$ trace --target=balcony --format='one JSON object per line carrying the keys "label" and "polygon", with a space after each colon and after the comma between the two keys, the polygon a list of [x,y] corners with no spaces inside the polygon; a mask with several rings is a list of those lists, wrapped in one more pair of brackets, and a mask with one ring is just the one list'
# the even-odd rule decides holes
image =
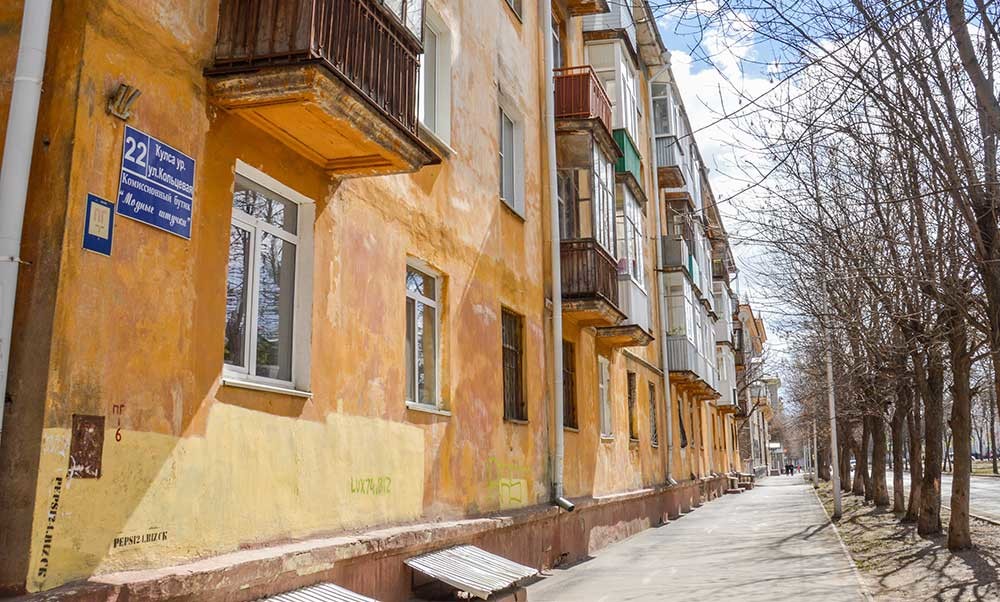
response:
{"label": "balcony", "polygon": [[672,236],[661,236],[661,244],[665,270],[673,271],[681,269],[688,270],[691,255],[690,248],[686,239]]}
{"label": "balcony", "polygon": [[597,326],[602,327],[617,326],[627,317],[619,308],[618,270],[614,258],[602,248],[595,239],[584,239],[566,239],[561,242],[561,274],[563,309],[565,315],[582,326]]}
{"label": "balcony", "polygon": [[567,0],[567,10],[571,16],[580,16],[600,14],[609,12],[610,9],[608,0]]}
{"label": "balcony", "polygon": [[680,149],[675,136],[658,136],[655,145],[658,184],[659,188],[681,188],[685,186],[686,182],[681,163]]}
{"label": "balcony", "polygon": [[416,108],[418,59],[423,49],[419,37],[423,0],[399,1],[396,14],[378,0],[221,0],[218,32],[213,62],[206,72],[211,103],[251,121],[289,147],[335,175],[345,177],[411,172],[441,160],[418,136]]}
{"label": "balcony", "polygon": [[615,166],[617,174],[629,174],[635,181],[637,185],[641,182],[641,157],[638,150],[633,142],[631,137],[625,129],[616,129],[614,132],[614,140],[618,145],[622,152],[622,156],[617,161]]}
{"label": "balcony", "polygon": [[667,355],[667,364],[670,375],[671,382],[675,382],[680,386],[688,388],[696,398],[707,399],[719,399],[719,394],[715,388],[716,384],[712,368],[704,357],[700,355],[692,342],[685,336],[671,336],[666,339]]}
{"label": "balcony", "polygon": [[597,328],[597,339],[599,343],[612,348],[646,346],[654,339],[651,333],[648,296],[645,290],[641,287],[627,275],[619,275],[619,307],[626,316],[625,322],[617,326]]}
{"label": "balcony", "polygon": [[591,66],[578,66],[558,69],[554,70],[555,114],[557,134],[589,132],[600,145],[609,157],[618,158],[622,154],[612,135],[612,109],[610,99]]}

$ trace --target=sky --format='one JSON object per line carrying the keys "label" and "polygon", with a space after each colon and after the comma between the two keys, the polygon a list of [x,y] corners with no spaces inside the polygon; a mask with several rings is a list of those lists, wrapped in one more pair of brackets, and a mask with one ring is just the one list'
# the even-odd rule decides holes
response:
{"label": "sky", "polygon": [[[747,136],[738,129],[734,120],[724,117],[746,107],[745,97],[757,97],[773,89],[775,84],[769,74],[769,65],[775,60],[770,48],[755,37],[749,27],[736,16],[723,23],[711,23],[700,29],[690,18],[680,21],[675,14],[657,12],[661,35],[671,54],[671,64],[703,159],[709,171],[709,179],[720,208],[740,273],[741,300],[747,296],[755,310],[763,314],[768,331],[769,343],[773,353],[784,355],[785,343],[779,331],[781,308],[767,299],[771,296],[760,278],[762,247],[739,237],[750,235],[753,208],[766,201],[745,190],[749,181],[744,165],[755,160],[755,153],[743,144]],[[698,0],[703,10],[713,10],[712,0]]]}

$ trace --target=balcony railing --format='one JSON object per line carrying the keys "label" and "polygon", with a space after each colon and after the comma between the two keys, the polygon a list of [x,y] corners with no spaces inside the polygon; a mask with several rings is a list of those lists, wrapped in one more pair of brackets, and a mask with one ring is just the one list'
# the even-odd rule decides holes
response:
{"label": "balcony railing", "polygon": [[614,139],[618,144],[622,151],[623,155],[616,163],[616,172],[621,173],[630,172],[637,182],[641,182],[641,157],[638,150],[633,142],[631,137],[625,129],[616,129],[614,132]]}
{"label": "balcony railing", "polygon": [[593,239],[570,239],[561,241],[561,268],[562,296],[567,299],[576,299],[596,297],[602,297],[617,307],[619,298],[617,265],[613,257],[608,253]]}
{"label": "balcony railing", "polygon": [[679,149],[676,136],[662,136],[656,138],[655,147],[657,167],[674,167],[680,165]]}
{"label": "balcony railing", "polygon": [[691,372],[699,375],[699,356],[695,347],[685,336],[673,336],[667,338],[666,344],[667,348],[667,363],[669,371],[674,372]]}
{"label": "balcony railing", "polygon": [[[209,73],[239,72],[269,66],[293,65],[308,62],[319,62],[343,79],[369,101],[386,117],[415,135],[417,131],[416,103],[418,58],[422,51],[420,40],[376,0],[221,0],[214,64]],[[404,18],[409,22],[423,5],[416,5]]]}
{"label": "balcony railing", "polygon": [[555,106],[555,118],[560,119],[587,119],[596,118],[600,120],[608,132],[612,132],[612,112],[610,99],[592,68],[588,66],[568,67],[554,70]]}

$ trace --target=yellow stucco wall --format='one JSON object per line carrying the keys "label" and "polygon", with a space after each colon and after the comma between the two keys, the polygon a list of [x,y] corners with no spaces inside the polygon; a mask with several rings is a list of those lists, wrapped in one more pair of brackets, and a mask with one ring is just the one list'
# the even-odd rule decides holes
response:
{"label": "yellow stucco wall", "polygon": [[[487,10],[479,0],[429,0],[453,33],[451,157],[416,174],[337,181],[250,123],[211,106],[203,77],[214,43],[217,3],[198,0],[83,0],[74,6],[80,35],[51,41],[72,48],[51,54],[47,76],[76,77],[78,93],[59,96],[73,110],[43,113],[39,129],[63,155],[47,157],[40,178],[66,177],[65,190],[55,195],[32,188],[26,240],[52,229],[60,236],[45,248],[60,258],[52,276],[59,284],[48,363],[19,367],[18,379],[41,366],[44,394],[22,400],[43,409],[29,546],[13,553],[27,557],[27,584],[33,592],[97,573],[168,565],[248,546],[366,526],[463,516],[543,503],[550,497],[551,405],[547,295],[548,212],[541,118],[541,45],[535,1],[525,0],[522,19],[515,18],[501,1]],[[241,160],[316,201],[310,399],[232,388],[221,384],[226,267],[235,161]],[[678,443],[677,417],[667,426],[665,404],[677,402],[656,371],[616,350],[598,348],[592,330],[566,323],[562,335],[576,344],[579,432],[566,432],[566,494],[598,496],[648,487],[664,481],[668,427]],[[197,160],[192,239],[187,241],[119,216],[110,259],[80,249],[86,194],[116,198],[124,123],[104,113],[105,98],[121,81],[143,90],[131,123]],[[403,349],[405,330],[403,279],[407,258],[419,258],[443,274],[441,389],[447,416],[407,410],[404,401]],[[526,215],[518,217],[497,200],[496,119],[498,87],[524,116]],[[529,419],[525,425],[503,421],[499,314],[505,306],[525,316],[525,379]],[[102,476],[82,480],[69,472],[69,431],[74,413],[106,417]],[[597,354],[611,358],[615,439],[600,440],[596,372]],[[704,466],[696,451],[673,446],[674,475],[681,480]],[[626,372],[637,373],[638,442],[629,442]],[[657,387],[660,447],[650,442],[648,381]],[[583,62],[579,20],[571,19],[566,41],[571,64]],[[683,399],[686,427],[693,443],[700,427],[691,401]],[[654,366],[659,363],[657,342],[630,352]],[[13,64],[9,31],[0,36],[0,65]],[[21,10],[4,6],[0,23],[15,23]],[[0,78],[0,108],[4,110],[10,83]],[[654,254],[648,245],[647,282],[653,283]],[[660,332],[657,302],[651,291],[655,332]],[[46,328],[26,319],[17,329]],[[650,165],[647,135],[639,147]],[[646,232],[655,235],[651,203]]]}

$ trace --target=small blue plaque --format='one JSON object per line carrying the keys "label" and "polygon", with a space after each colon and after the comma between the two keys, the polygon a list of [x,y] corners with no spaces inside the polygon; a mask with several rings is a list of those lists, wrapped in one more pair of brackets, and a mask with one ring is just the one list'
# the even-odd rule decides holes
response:
{"label": "small blue plaque", "polygon": [[114,204],[92,194],[88,194],[87,201],[83,242],[83,248],[106,256],[111,256],[114,227],[114,219],[115,209]]}

